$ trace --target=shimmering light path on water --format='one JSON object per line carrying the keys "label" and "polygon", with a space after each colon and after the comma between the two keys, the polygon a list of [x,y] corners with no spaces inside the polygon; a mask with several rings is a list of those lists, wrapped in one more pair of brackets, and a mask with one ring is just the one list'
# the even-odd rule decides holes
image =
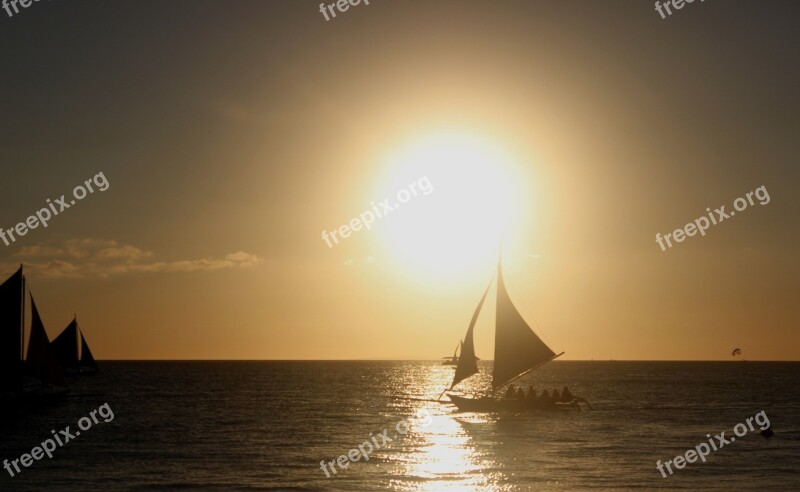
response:
{"label": "shimmering light path on water", "polygon": [[[791,490],[800,488],[796,466],[800,451],[800,364],[774,363],[569,362],[557,360],[521,382],[542,389],[569,386],[573,393],[587,398],[596,409],[590,412],[497,414],[459,413],[450,405],[431,402],[448,384],[454,368],[433,362],[127,362],[105,363],[101,373],[75,381],[74,393],[103,395],[69,400],[53,408],[8,419],[1,424],[0,459],[15,459],[49,436],[51,430],[69,425],[102,403],[109,402],[117,417],[57,450],[53,459],[38,461],[15,478],[0,475],[0,490],[266,490],[270,489],[444,491],[499,490],[565,490],[678,487],[695,490]],[[776,437],[768,440],[753,432],[710,455],[707,463],[693,463],[664,480],[655,467],[656,460],[668,460],[705,440],[705,435],[726,431],[763,409],[771,420]],[[431,414],[430,426],[414,421],[409,432],[328,479],[320,467],[320,460],[331,462],[386,429],[393,438],[397,422],[424,410]],[[481,362],[482,372],[492,363]]]}

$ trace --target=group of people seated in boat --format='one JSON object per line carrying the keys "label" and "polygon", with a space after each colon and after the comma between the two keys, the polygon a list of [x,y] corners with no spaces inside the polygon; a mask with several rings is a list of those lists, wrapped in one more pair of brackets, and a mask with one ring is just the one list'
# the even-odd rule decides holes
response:
{"label": "group of people seated in boat", "polygon": [[549,390],[542,390],[542,394],[537,396],[536,391],[533,386],[529,386],[527,395],[521,386],[515,390],[514,386],[510,385],[507,390],[505,395],[506,399],[523,400],[537,401],[546,404],[554,404],[558,402],[568,402],[572,401],[574,397],[567,386],[564,386],[560,394],[559,394],[558,390],[552,390],[552,394],[547,391]]}

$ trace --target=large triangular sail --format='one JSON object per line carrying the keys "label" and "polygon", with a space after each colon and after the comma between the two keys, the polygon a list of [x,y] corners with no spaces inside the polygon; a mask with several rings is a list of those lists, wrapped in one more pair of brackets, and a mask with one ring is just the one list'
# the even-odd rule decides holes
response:
{"label": "large triangular sail", "polygon": [[22,267],[0,286],[0,394],[7,393],[19,393],[22,389],[22,359],[24,296],[24,280]]}
{"label": "large triangular sail", "polygon": [[27,354],[26,367],[28,374],[46,384],[64,386],[65,382],[63,373],[56,359],[50,344],[49,340],[33,298],[31,294],[31,311],[32,315],[31,326],[31,331]]}
{"label": "large triangular sail", "polygon": [[53,348],[54,354],[59,363],[62,367],[77,368],[79,362],[78,351],[79,347],[78,336],[78,328],[76,319],[72,319],[74,320],[55,338],[51,344]]}
{"label": "large triangular sail", "polygon": [[503,281],[502,268],[498,263],[497,278],[497,300],[494,363],[492,386],[494,390],[551,360],[557,356],[533,331],[519,313],[509,297]]}
{"label": "large triangular sail", "polygon": [[86,368],[97,369],[97,365],[95,360],[90,350],[85,338],[81,331],[81,357],[80,364],[82,368]]}
{"label": "large triangular sail", "polygon": [[83,333],[79,326],[76,317],[72,321],[51,344],[54,354],[60,366],[69,373],[85,372],[97,369],[97,365]]}
{"label": "large triangular sail", "polygon": [[472,318],[467,332],[463,342],[461,352],[450,389],[465,379],[479,372],[477,365],[477,358],[474,351],[473,330],[487,295],[491,286],[491,281],[477,306]]}

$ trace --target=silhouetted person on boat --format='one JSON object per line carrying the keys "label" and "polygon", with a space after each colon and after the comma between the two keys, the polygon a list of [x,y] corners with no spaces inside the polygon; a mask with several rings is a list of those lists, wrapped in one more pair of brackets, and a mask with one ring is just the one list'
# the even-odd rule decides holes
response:
{"label": "silhouetted person on boat", "polygon": [[536,407],[538,402],[536,392],[532,385],[530,385],[527,393],[525,396],[525,407],[532,408]]}
{"label": "silhouetted person on boat", "polygon": [[561,396],[562,401],[568,402],[573,400],[574,399],[574,395],[570,392],[567,386],[564,386]]}
{"label": "silhouetted person on boat", "polygon": [[516,395],[514,389],[513,385],[510,385],[507,390],[506,395],[505,395],[507,399],[514,399]]}
{"label": "silhouetted person on boat", "polygon": [[524,391],[522,387],[521,386],[517,388],[516,395],[517,399],[522,400],[525,398]]}

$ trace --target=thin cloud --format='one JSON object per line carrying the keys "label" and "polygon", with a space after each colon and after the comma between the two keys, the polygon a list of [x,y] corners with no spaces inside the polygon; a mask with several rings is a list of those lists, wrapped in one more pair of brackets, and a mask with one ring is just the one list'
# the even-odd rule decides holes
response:
{"label": "thin cloud", "polygon": [[344,266],[351,267],[359,265],[371,265],[375,263],[375,258],[371,256],[369,256],[362,258],[350,258],[344,261]]}
{"label": "thin cloud", "polygon": [[[165,273],[179,273],[253,267],[263,261],[257,256],[241,251],[228,254],[221,258],[208,258],[172,261],[155,261],[149,260],[155,253],[130,245],[121,243],[117,241],[92,238],[68,240],[60,247],[38,245],[24,247],[13,256],[21,260],[30,272],[48,278],[88,278],[97,277],[104,278],[132,274]],[[6,263],[2,265],[4,270],[12,270],[16,263]]]}

